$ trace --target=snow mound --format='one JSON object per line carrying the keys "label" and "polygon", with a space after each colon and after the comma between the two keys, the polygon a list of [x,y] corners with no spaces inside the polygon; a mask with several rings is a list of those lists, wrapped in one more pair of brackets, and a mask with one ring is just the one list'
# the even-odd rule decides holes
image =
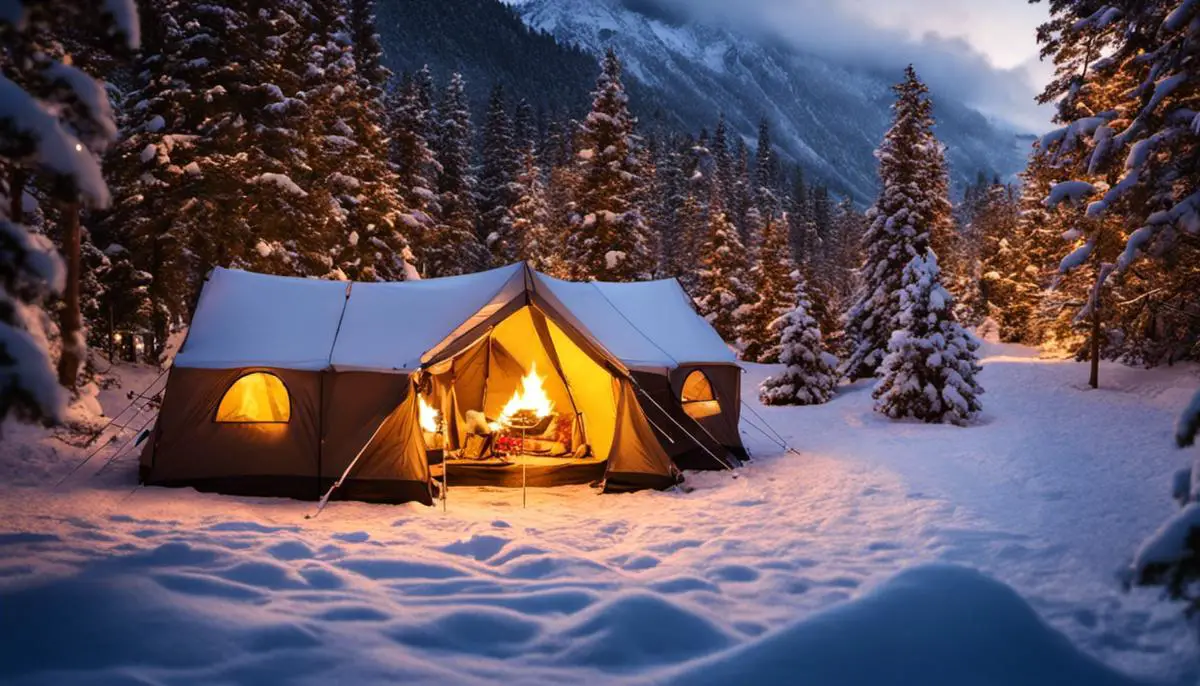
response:
{"label": "snow mound", "polygon": [[836,607],[759,640],[694,663],[672,674],[665,683],[690,685],[744,683],[794,683],[800,674],[806,683],[896,685],[916,684],[1033,685],[1086,684],[1097,686],[1136,683],[1078,651],[1065,636],[1046,626],[1014,590],[971,569],[937,563],[905,570],[860,599]]}

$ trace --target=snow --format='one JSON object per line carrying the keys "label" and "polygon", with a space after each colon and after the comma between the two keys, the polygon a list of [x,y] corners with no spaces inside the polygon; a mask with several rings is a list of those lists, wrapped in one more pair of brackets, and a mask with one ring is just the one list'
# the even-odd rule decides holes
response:
{"label": "snow", "polygon": [[[988,345],[981,378],[990,400],[982,422],[969,428],[892,422],[872,412],[868,382],[847,386],[827,405],[764,409],[753,401],[758,383],[779,367],[751,365],[741,395],[802,453],[786,454],[751,428],[758,420],[747,412],[742,430],[756,459],[737,473],[689,473],[689,491],[598,496],[584,486],[531,490],[524,510],[519,490],[451,488],[447,509],[334,502],[317,520],[305,520],[313,504],[279,499],[227,497],[175,489],[133,488],[137,460],[129,453],[88,477],[53,486],[86,454],[32,427],[6,425],[6,449],[0,452],[0,607],[22,627],[0,643],[0,681],[7,683],[521,683],[795,683],[800,674],[810,683],[1037,684],[1196,683],[1200,653],[1178,606],[1162,602],[1154,589],[1122,593],[1114,577],[1143,537],[1176,510],[1167,491],[1181,454],[1172,445],[1173,423],[1200,381],[1195,364],[1148,371],[1103,364],[1100,390],[1086,390],[1086,367],[1015,346]],[[158,373],[154,368],[121,367],[126,384],[99,393],[111,415]],[[113,458],[115,446],[93,460]]]}
{"label": "snow", "polygon": [[104,140],[114,140],[117,135],[117,128],[108,95],[103,85],[85,72],[73,66],[61,63],[53,63],[45,69],[45,76],[52,82],[57,82],[65,85],[85,108],[91,121],[98,129]]}
{"label": "snow", "polygon": [[347,284],[330,281],[270,276],[217,268],[212,272],[200,298],[187,340],[176,359],[176,366],[199,368],[239,368],[255,366],[271,366],[303,370],[319,370],[327,367],[338,324],[346,299]]}
{"label": "snow", "polygon": [[99,164],[90,151],[86,150],[80,141],[64,129],[56,116],[21,87],[5,77],[0,76],[0,122],[8,122],[8,135],[27,136],[36,142],[35,158],[38,163],[54,173],[71,180],[83,197],[96,207],[103,208],[108,206],[110,198]]}
{"label": "snow", "polygon": [[1158,569],[1177,564],[1183,560],[1192,556],[1187,540],[1200,528],[1200,503],[1192,501],[1171,517],[1152,535],[1143,544],[1135,556],[1132,567],[1138,579],[1143,579],[1158,573]]}
{"label": "snow", "polygon": [[1073,180],[1055,184],[1050,190],[1050,194],[1044,204],[1052,208],[1067,200],[1076,205],[1081,203],[1084,198],[1097,192],[1096,186],[1084,181]]}
{"label": "snow", "polygon": [[115,25],[125,38],[126,46],[131,50],[138,50],[141,38],[139,18],[136,6],[135,0],[103,0],[104,11],[113,19]]}
{"label": "snow", "polygon": [[791,683],[801,674],[806,683],[827,684],[1013,684],[1053,686],[1066,683],[1098,685],[1135,684],[1080,651],[1060,634],[1044,624],[1031,607],[1010,588],[973,570],[953,565],[927,565],[905,570],[855,601],[838,606],[762,639],[684,668],[665,682],[696,686],[741,683]]}
{"label": "snow", "polygon": [[608,270],[616,270],[626,257],[626,253],[622,251],[611,250],[605,254],[605,262]]}
{"label": "snow", "polygon": [[524,288],[522,263],[484,272],[456,277],[388,283],[361,283],[353,285],[331,359],[332,365],[338,370],[410,370],[418,368],[426,354],[459,330],[466,331],[504,305]]}
{"label": "snow", "polygon": [[580,328],[589,333],[614,355],[631,368],[650,369],[672,368],[681,362],[735,363],[736,359],[718,335],[692,308],[684,291],[674,279],[628,283],[574,283],[536,274],[537,285],[553,294],[578,321]]}
{"label": "snow", "polygon": [[269,172],[265,172],[248,180],[252,183],[262,183],[274,185],[284,191],[299,197],[307,197],[308,194],[295,183],[288,175]]}
{"label": "snow", "polygon": [[1196,437],[1200,430],[1200,392],[1197,392],[1181,415],[1176,430],[1176,442],[1181,448],[1193,445]]}

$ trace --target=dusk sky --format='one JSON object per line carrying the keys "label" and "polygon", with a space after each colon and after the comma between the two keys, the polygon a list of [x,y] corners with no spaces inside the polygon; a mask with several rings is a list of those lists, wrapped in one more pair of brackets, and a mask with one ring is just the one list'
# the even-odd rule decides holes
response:
{"label": "dusk sky", "polygon": [[803,49],[830,57],[843,64],[897,72],[906,63],[913,62],[924,79],[938,92],[960,99],[986,113],[1035,132],[1049,127],[1050,107],[1038,107],[1033,100],[1053,70],[1039,61],[1035,29],[1049,15],[1045,2],[1031,5],[1025,0],[737,0],[637,0],[636,4],[653,3],[727,23],[733,22],[784,36]]}

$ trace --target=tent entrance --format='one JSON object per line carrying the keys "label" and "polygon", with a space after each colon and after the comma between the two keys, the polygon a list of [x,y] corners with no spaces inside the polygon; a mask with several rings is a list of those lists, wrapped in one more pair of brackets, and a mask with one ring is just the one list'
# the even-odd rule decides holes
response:
{"label": "tent entrance", "polygon": [[448,469],[450,485],[545,486],[595,482],[603,479],[617,432],[619,380],[588,354],[537,307],[525,305],[491,328],[460,352],[423,371],[418,386],[424,409],[423,429],[427,447],[431,448],[432,476],[440,481]]}

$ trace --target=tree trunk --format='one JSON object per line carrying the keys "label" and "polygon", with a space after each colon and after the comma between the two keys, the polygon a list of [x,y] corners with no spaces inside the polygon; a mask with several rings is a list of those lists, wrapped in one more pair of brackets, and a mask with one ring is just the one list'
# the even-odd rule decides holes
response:
{"label": "tree trunk", "polygon": [[80,309],[80,246],[81,242],[80,221],[80,204],[78,200],[73,200],[64,205],[62,247],[66,264],[66,281],[63,296],[63,306],[60,317],[60,333],[62,341],[62,352],[58,367],[58,377],[60,385],[72,391],[76,388],[78,373],[82,360],[82,325]]}
{"label": "tree trunk", "polygon": [[1100,349],[1101,322],[1099,308],[1099,298],[1093,299],[1091,317],[1090,363],[1090,374],[1089,385],[1094,389],[1098,388],[1098,381]]}
{"label": "tree trunk", "polygon": [[10,205],[9,218],[12,223],[19,224],[23,223],[23,202],[24,190],[27,179],[27,172],[23,169],[18,167],[13,169],[9,184],[10,200]]}

